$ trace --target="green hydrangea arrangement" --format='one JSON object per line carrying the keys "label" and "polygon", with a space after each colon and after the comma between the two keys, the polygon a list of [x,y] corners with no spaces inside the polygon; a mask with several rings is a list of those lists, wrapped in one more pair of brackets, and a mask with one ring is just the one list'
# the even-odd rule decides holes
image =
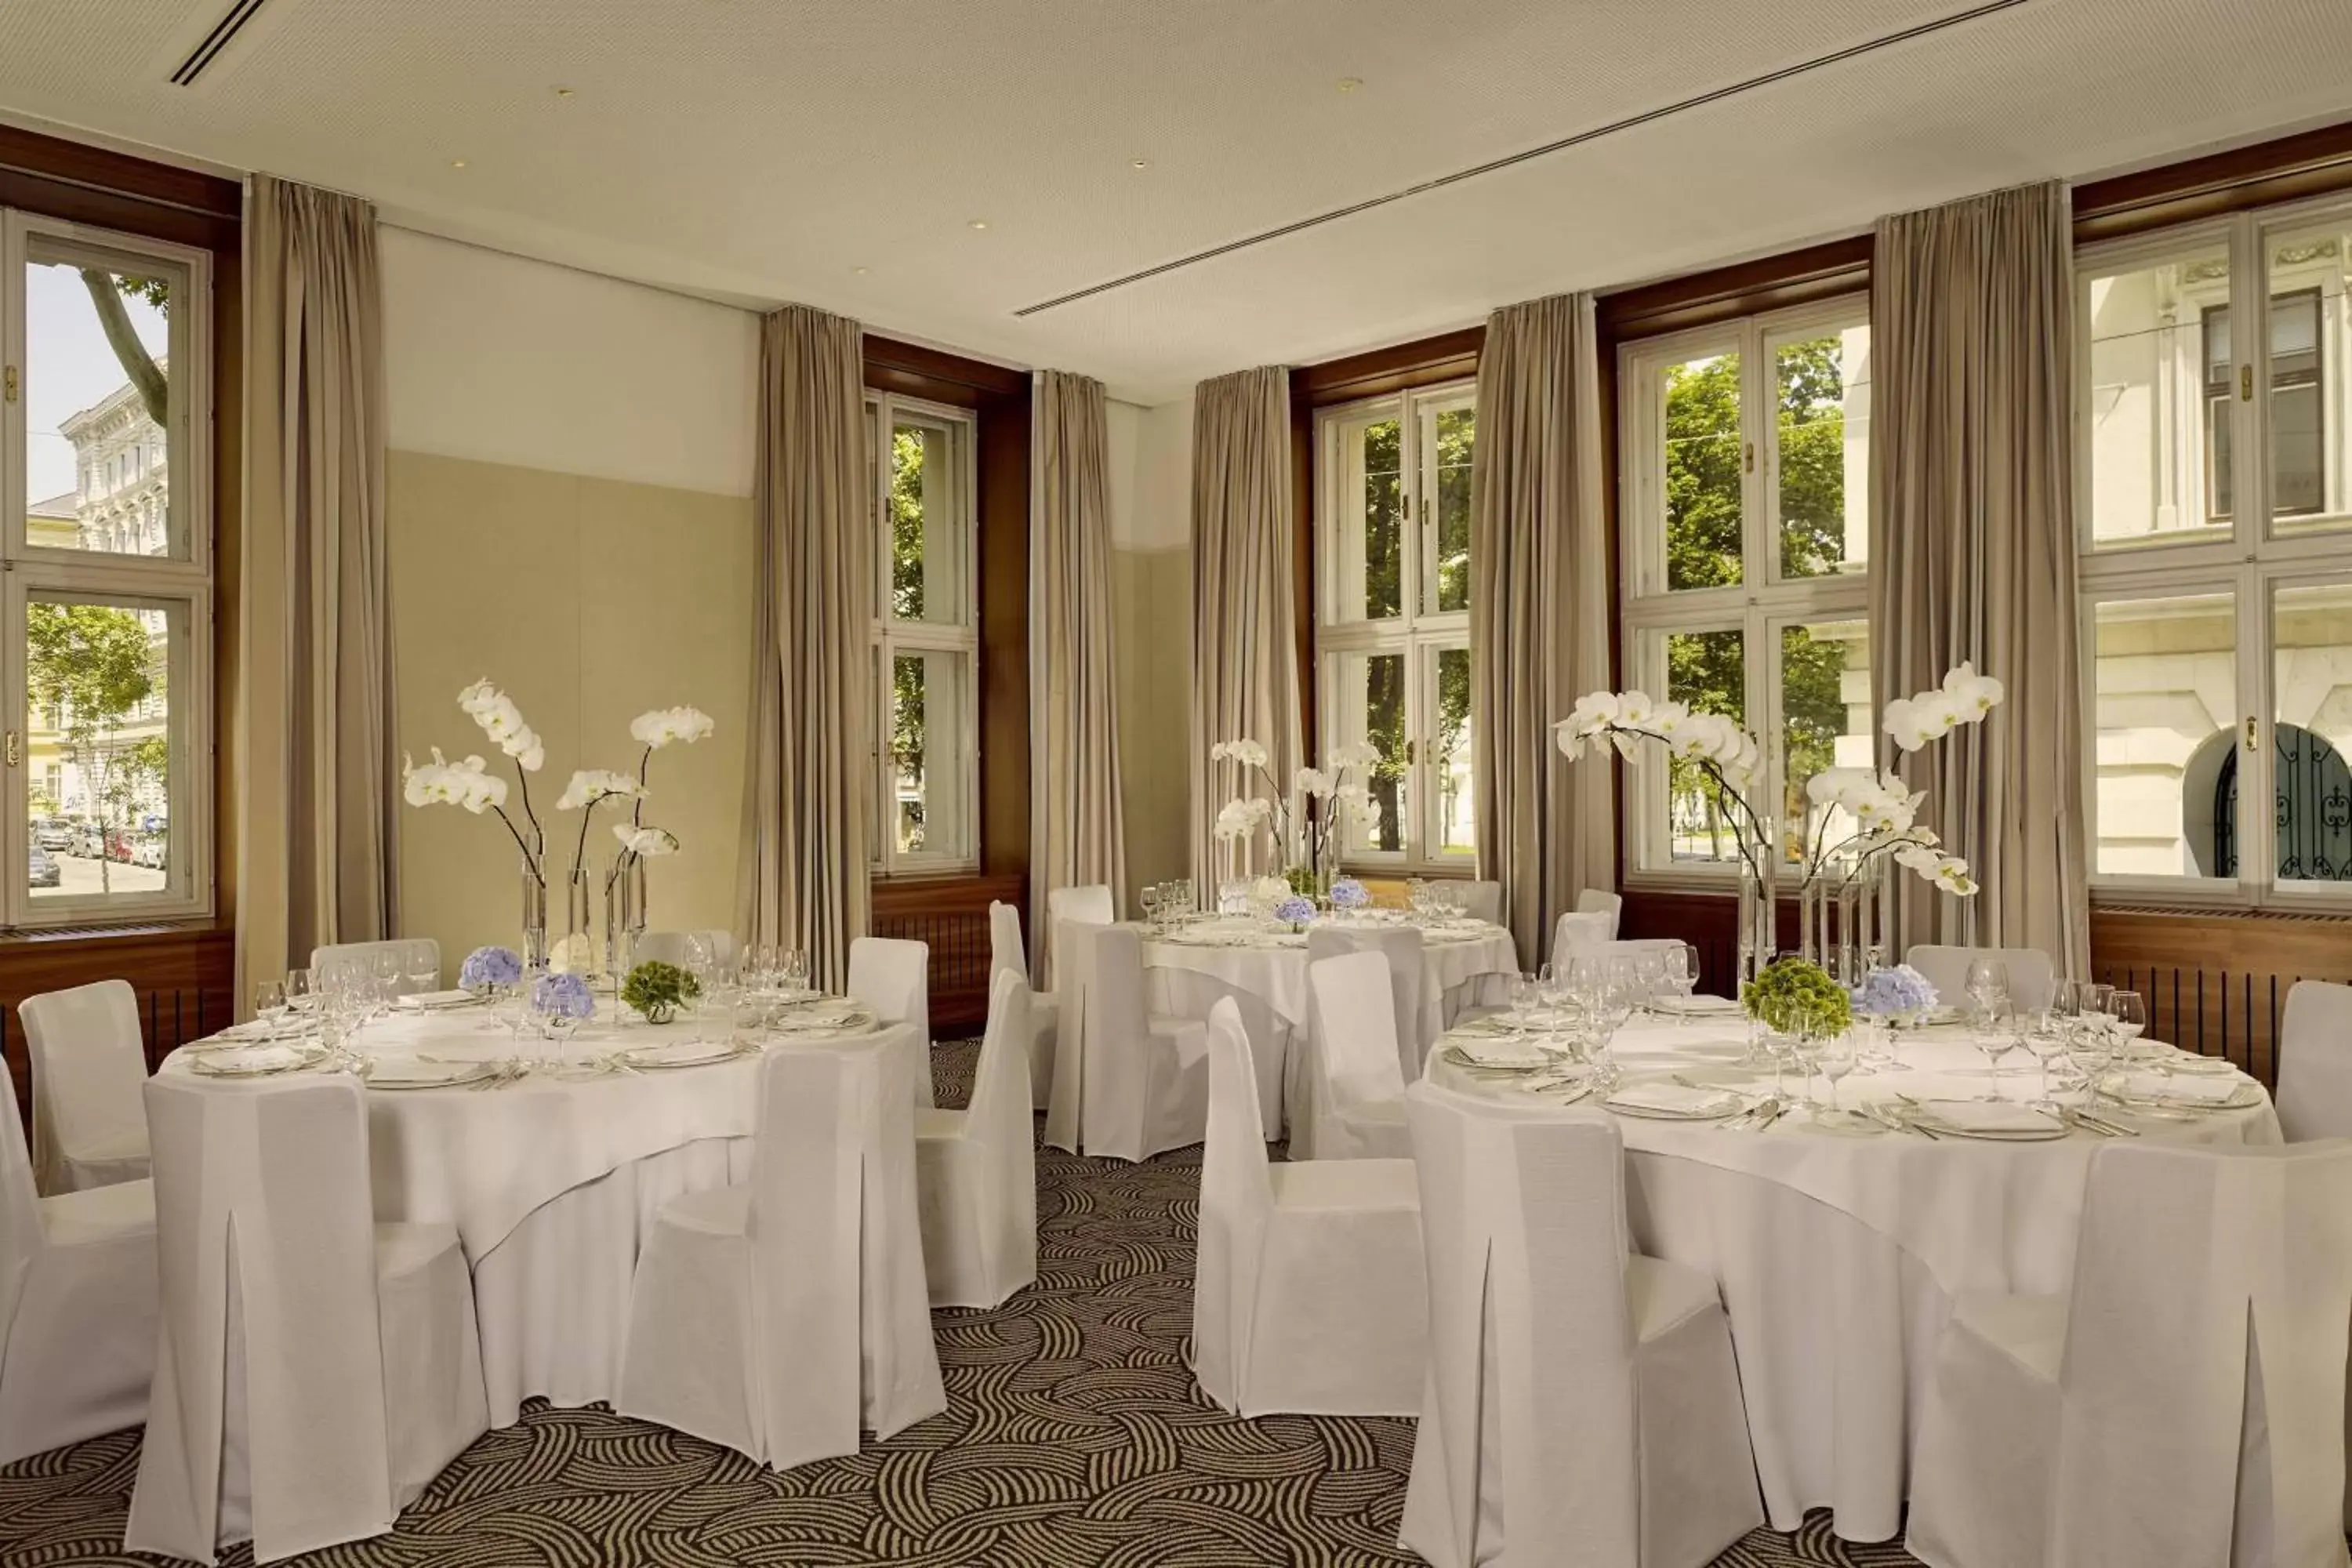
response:
{"label": "green hydrangea arrangement", "polygon": [[1832,1037],[1844,1031],[1852,1023],[1851,996],[1817,963],[1798,957],[1782,957],[1770,963],[1758,979],[1744,987],[1741,1001],[1748,1016],[1780,1033]]}
{"label": "green hydrangea arrangement", "polygon": [[622,989],[621,999],[642,1014],[650,1024],[665,1024],[672,1019],[679,1008],[698,997],[701,986],[695,977],[676,965],[656,960],[640,963],[628,974]]}

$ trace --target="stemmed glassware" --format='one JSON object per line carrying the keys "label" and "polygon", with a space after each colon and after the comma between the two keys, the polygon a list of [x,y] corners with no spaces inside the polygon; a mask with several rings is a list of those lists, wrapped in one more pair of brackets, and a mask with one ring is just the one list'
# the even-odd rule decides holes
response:
{"label": "stemmed glassware", "polygon": [[280,1024],[289,1010],[283,981],[261,980],[254,984],[254,1009],[257,1016],[263,1021],[267,1037],[273,1041],[280,1035]]}
{"label": "stemmed glassware", "polygon": [[1980,1019],[1990,1019],[1996,1012],[2006,1008],[2011,995],[2011,978],[2004,962],[1991,958],[1978,958],[1970,963],[1965,982],[1966,992],[1977,1005],[1977,1011]]}
{"label": "stemmed glassware", "polygon": [[796,1000],[805,998],[809,989],[810,964],[805,950],[792,948],[784,951],[782,962],[783,987]]}
{"label": "stemmed glassware", "polygon": [[1821,1040],[1814,1053],[1819,1069],[1829,1084],[1831,1121],[1842,1121],[1846,1118],[1839,1100],[1839,1084],[1842,1079],[1858,1070],[1857,1042],[1851,1031]]}
{"label": "stemmed glassware", "polygon": [[1979,1052],[1986,1057],[1992,1077],[1990,1090],[1985,1098],[1995,1102],[2003,1099],[2000,1089],[2000,1059],[2020,1043],[2013,1017],[2004,1006],[1998,1009],[1989,1008],[1979,1018],[1973,1033],[1973,1042]]}
{"label": "stemmed glassware", "polygon": [[1149,884],[1140,890],[1140,900],[1147,924],[1155,933],[1162,929],[1160,915],[1163,900],[1162,887],[1159,884]]}
{"label": "stemmed glassware", "polygon": [[409,994],[421,994],[438,990],[440,984],[437,951],[420,942],[414,945],[407,951],[405,969],[406,988]]}
{"label": "stemmed glassware", "polygon": [[1538,975],[1523,973],[1513,976],[1510,990],[1510,1004],[1515,1031],[1523,1040],[1530,1033],[1531,1015],[1540,995]]}
{"label": "stemmed glassware", "polygon": [[284,993],[289,1011],[298,1015],[310,1014],[318,1009],[320,999],[314,990],[314,973],[310,968],[297,968],[289,970],[284,982]]}
{"label": "stemmed glassware", "polygon": [[2105,1010],[2109,1019],[2107,1026],[2116,1038],[2115,1051],[2119,1058],[2129,1055],[2133,1041],[2146,1032],[2147,1022],[2144,998],[2137,993],[2126,990],[2116,990],[2110,994]]}

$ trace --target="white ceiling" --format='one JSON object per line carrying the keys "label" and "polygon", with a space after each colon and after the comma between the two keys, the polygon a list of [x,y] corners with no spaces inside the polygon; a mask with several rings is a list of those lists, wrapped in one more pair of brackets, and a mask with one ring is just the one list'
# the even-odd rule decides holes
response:
{"label": "white ceiling", "polygon": [[1968,0],[274,0],[194,89],[166,79],[228,0],[9,0],[0,28],[0,110],[368,195],[395,221],[625,276],[757,303],[792,298],[1012,363],[1082,370],[1145,402],[1247,363],[1307,361],[1471,322],[1495,305],[1559,289],[1620,283],[1860,228],[1883,213],[2042,176],[2083,176],[2352,112],[2352,34],[2336,0],[2043,0],[1022,320],[1018,308],[1548,142],[1968,8]]}

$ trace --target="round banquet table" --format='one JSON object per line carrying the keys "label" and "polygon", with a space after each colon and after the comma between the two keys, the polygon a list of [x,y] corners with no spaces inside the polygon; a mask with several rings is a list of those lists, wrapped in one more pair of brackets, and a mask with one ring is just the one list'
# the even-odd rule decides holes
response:
{"label": "round banquet table", "polygon": [[[1251,1045],[1267,1138],[1282,1136],[1287,1095],[1305,1054],[1293,1051],[1292,1040],[1307,1027],[1307,934],[1269,929],[1251,917],[1211,917],[1172,932],[1146,935],[1144,952],[1150,1011],[1166,1016],[1205,1019],[1218,999],[1234,998]],[[1471,1006],[1501,1003],[1508,977],[1518,972],[1515,942],[1505,927],[1479,921],[1423,927],[1425,968],[1420,1046],[1426,1047]]]}
{"label": "round banquet table", "polygon": [[[690,1026],[588,1024],[566,1047],[575,1068],[531,1073],[491,1088],[372,1089],[367,1098],[374,1216],[381,1222],[447,1223],[456,1226],[471,1269],[491,1425],[511,1425],[528,1396],[570,1408],[614,1399],[618,1388],[637,1255],[661,1207],[680,1195],[749,1180],[756,1124],[757,1054],[692,1068],[601,1073],[584,1064],[620,1050],[691,1038]],[[352,1044],[364,1057],[495,1062],[516,1055],[512,1037],[471,1008],[394,1015],[368,1024]],[[907,1025],[845,1033],[806,1032],[772,1037],[768,1050],[861,1038],[887,1041],[889,1085],[912,1095],[915,1074],[928,1070],[917,1032]],[[907,1191],[885,1196],[883,1213],[914,1215],[912,1147],[885,1166]],[[160,1072],[190,1072],[186,1047],[168,1057]]]}
{"label": "round banquet table", "polygon": [[[1837,1534],[1853,1541],[1886,1541],[1900,1531],[1909,1463],[1941,1333],[1958,1294],[1983,1291],[2063,1295],[2069,1288],[2090,1158],[2106,1138],[2083,1129],[2047,1142],[2008,1142],[1819,1126],[1800,1106],[1759,1131],[1612,1113],[1625,1147],[1629,1227],[1640,1252],[1710,1271],[1728,1313],[1764,1502],[1775,1529],[1795,1531],[1811,1507],[1833,1509]],[[1753,1098],[1771,1091],[1771,1068],[1745,1068],[1746,1025],[1722,1016],[1637,1020],[1618,1033],[1614,1048],[1623,1084],[1719,1084]],[[1965,1029],[1930,1029],[1903,1037],[1897,1068],[1844,1079],[1840,1102],[1850,1108],[1869,1100],[1982,1098],[1993,1080]],[[2278,1143],[2282,1133],[2267,1095],[2247,1108],[2161,1119],[2101,1106],[2099,1115],[2150,1137],[2208,1142]],[[1429,1081],[1522,1106],[1545,1102],[1519,1079],[1472,1073],[1440,1047],[1428,1058]],[[2011,1052],[2000,1088],[2013,1100],[2038,1094],[2036,1069]],[[1794,1073],[1786,1081],[1791,1104],[1802,1092]]]}

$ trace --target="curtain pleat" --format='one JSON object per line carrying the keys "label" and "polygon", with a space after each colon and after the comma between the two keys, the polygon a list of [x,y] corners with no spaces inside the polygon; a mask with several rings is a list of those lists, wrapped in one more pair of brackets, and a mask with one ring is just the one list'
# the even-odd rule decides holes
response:
{"label": "curtain pleat", "polygon": [[868,703],[873,584],[870,580],[861,329],[857,322],[804,307],[788,306],[763,318],[754,487],[755,584],[751,732],[747,764],[740,902],[744,937],[749,942],[796,946],[809,953],[813,983],[837,993],[846,987],[849,944],[866,931],[869,904],[868,814],[874,805]]}
{"label": "curtain pleat", "polygon": [[2073,425],[2074,280],[2069,204],[2063,187],[2052,184],[1996,193],[1880,221],[1874,255],[1871,608],[1876,705],[1934,686],[1961,659],[2006,683],[2008,700],[1988,717],[1905,759],[1878,741],[1914,789],[1929,790],[1925,817],[1971,867],[1982,890],[1971,900],[1940,895],[1908,875],[1898,876],[1896,947],[1930,942],[2041,948],[2075,975],[2087,973],[2087,903],[2076,632]]}
{"label": "curtain pleat", "polygon": [[1581,694],[1609,686],[1608,540],[1603,492],[1595,316],[1591,295],[1550,297],[1494,311],[1480,356],[1473,474],[1471,621],[1474,778],[1479,875],[1502,883],[1504,917],[1525,960],[1538,962],[1549,951],[1552,924],[1584,888],[1613,888],[1614,770],[1601,760],[1574,763],[1559,752],[1551,730]]}
{"label": "curtain pleat", "polygon": [[1050,984],[1050,922],[1043,918],[1050,890],[1063,887],[1107,884],[1118,898],[1126,874],[1118,739],[1109,521],[1107,399],[1101,382],[1047,370],[1036,379],[1038,495],[1036,563],[1033,571],[1043,671],[1032,687],[1044,700],[1036,723],[1031,907],[1032,954],[1041,985]]}
{"label": "curtain pleat", "polygon": [[1213,826],[1232,784],[1223,764],[1211,765],[1208,748],[1224,740],[1251,739],[1266,747],[1271,776],[1286,781],[1304,760],[1295,635],[1288,372],[1281,367],[1259,367],[1202,382],[1196,389],[1192,494],[1194,661],[1191,771],[1194,885],[1202,900],[1214,900],[1218,876]]}
{"label": "curtain pleat", "polygon": [[250,189],[247,422],[248,500],[240,550],[242,631],[232,746],[236,749],[237,997],[250,995],[250,982],[307,964],[314,946],[392,937],[398,921],[395,708],[385,513],[386,403],[379,258],[374,208],[362,200],[260,175]]}

